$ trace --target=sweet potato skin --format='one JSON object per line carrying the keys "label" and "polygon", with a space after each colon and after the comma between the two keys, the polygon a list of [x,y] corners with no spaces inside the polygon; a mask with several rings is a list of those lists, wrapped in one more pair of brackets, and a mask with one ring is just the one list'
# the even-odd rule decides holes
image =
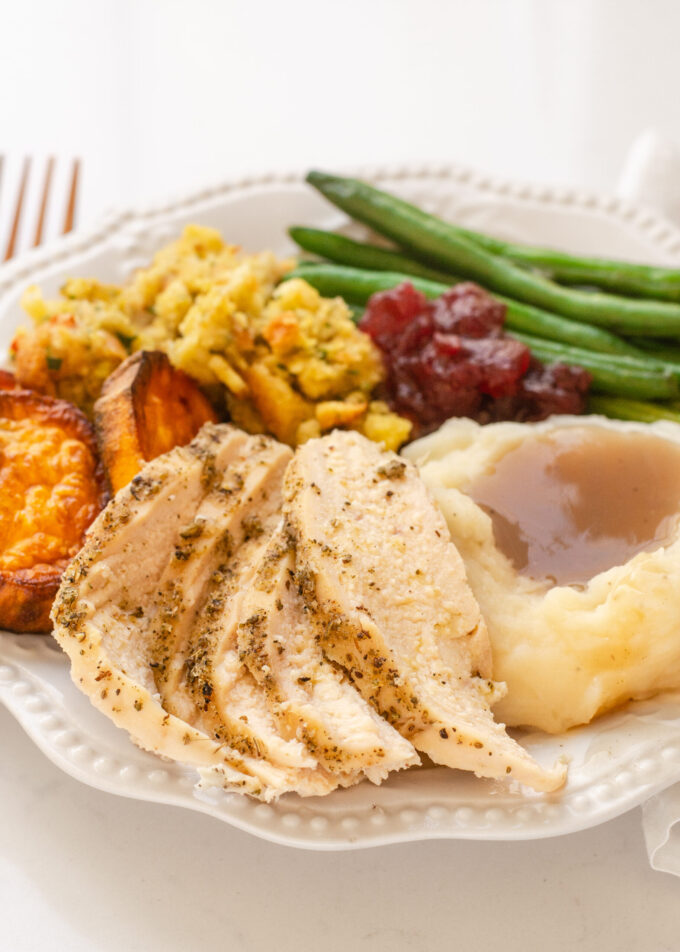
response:
{"label": "sweet potato skin", "polygon": [[112,491],[116,492],[129,483],[147,462],[177,446],[189,443],[206,422],[217,422],[218,418],[211,404],[194,381],[186,373],[172,366],[165,352],[142,350],[127,358],[107,379],[94,408],[95,427],[100,451]]}
{"label": "sweet potato skin", "polygon": [[63,560],[48,567],[44,567],[40,570],[34,569],[0,573],[0,628],[20,633],[48,633],[51,629],[50,610],[68,560]]}
{"label": "sweet potato skin", "polygon": [[105,476],[98,456],[93,429],[82,413],[69,403],[22,389],[0,389],[0,628],[21,632],[39,633],[51,630],[49,612],[64,569],[82,545],[86,530],[108,499]]}

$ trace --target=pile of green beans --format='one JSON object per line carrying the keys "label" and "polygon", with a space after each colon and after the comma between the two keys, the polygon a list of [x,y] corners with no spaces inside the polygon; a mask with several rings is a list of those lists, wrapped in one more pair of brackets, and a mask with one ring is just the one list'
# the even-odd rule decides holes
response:
{"label": "pile of green beans", "polygon": [[[580,365],[592,375],[591,411],[627,420],[680,419],[680,270],[586,258],[549,250],[513,244],[450,224],[396,197],[357,180],[311,171],[306,179],[335,205],[394,244],[394,248],[360,242],[338,234],[302,226],[289,229],[299,247],[327,263],[302,263],[290,276],[302,276],[326,296],[342,296],[356,312],[374,294],[408,280],[428,297],[438,297],[450,286],[464,280],[476,280],[506,306],[506,331],[526,344],[540,360]],[[617,294],[562,286],[573,284],[606,289]]]}
{"label": "pile of green beans", "polygon": [[337,177],[320,172],[309,172],[307,180],[334,204],[355,219],[395,242],[412,257],[428,265],[477,281],[489,290],[561,315],[632,336],[661,337],[680,336],[680,303],[628,298],[600,292],[591,292],[564,287],[489,251],[460,234],[459,229],[405,201],[357,180]]}
{"label": "pile of green beans", "polygon": [[[352,276],[346,268],[334,270],[329,266],[317,275],[317,280],[322,280],[325,273],[329,289],[338,288],[341,281],[345,286],[345,294],[342,290],[328,291],[362,305],[377,290],[393,287],[394,283],[385,283],[383,288],[378,288],[376,270],[399,274],[400,281],[409,280],[428,297],[438,297],[448,288],[462,279],[433,272],[397,252],[358,242],[341,235],[308,228],[292,227],[289,232],[291,236],[302,249],[339,264],[353,266],[356,270]],[[645,351],[606,330],[564,318],[494,293],[496,298],[507,306],[506,326],[511,329],[535,334],[550,339],[607,353],[618,353],[644,357]],[[362,282],[366,281],[366,294],[359,294]]]}

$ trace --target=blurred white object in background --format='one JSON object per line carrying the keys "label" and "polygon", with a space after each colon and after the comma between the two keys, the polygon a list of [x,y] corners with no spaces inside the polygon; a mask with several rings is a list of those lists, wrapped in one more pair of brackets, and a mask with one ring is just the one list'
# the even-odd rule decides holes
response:
{"label": "blurred white object in background", "polygon": [[673,222],[680,223],[680,149],[676,143],[655,129],[648,129],[635,140],[627,156],[619,181],[617,191],[620,196],[634,203],[649,206]]}

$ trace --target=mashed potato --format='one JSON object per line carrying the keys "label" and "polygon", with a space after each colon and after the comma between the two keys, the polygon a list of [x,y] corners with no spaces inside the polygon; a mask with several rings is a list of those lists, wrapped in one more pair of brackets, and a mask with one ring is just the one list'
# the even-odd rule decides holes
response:
{"label": "mashed potato", "polygon": [[384,375],[380,354],[368,336],[357,329],[342,298],[326,299],[302,279],[279,283],[295,263],[268,252],[243,256],[237,247],[226,244],[216,230],[190,224],[179,239],[158,251],[149,267],[138,270],[123,286],[107,285],[91,279],[75,278],[66,282],[58,299],[45,300],[37,286],[27,289],[22,302],[35,326],[19,329],[11,346],[18,380],[24,386],[67,399],[89,414],[105,379],[128,354],[139,349],[160,349],[227,407],[233,421],[250,432],[267,431],[293,446],[338,426],[354,428],[396,450],[409,436],[411,424],[371,397]]}
{"label": "mashed potato", "polygon": [[[680,426],[663,422],[651,426],[594,418],[556,418],[534,425],[503,423],[481,427],[469,420],[450,420],[436,433],[406,447],[404,455],[415,461],[444,513],[453,539],[465,562],[469,581],[488,625],[494,656],[494,678],[507,682],[508,694],[495,708],[496,717],[510,725],[535,727],[553,733],[590,721],[594,716],[627,701],[680,687],[680,533],[677,514],[669,518],[669,538],[649,551],[638,551],[623,564],[613,565],[578,584],[552,584],[550,579],[531,577],[498,547],[491,516],[465,491],[525,440],[552,435],[567,427],[579,427],[593,439],[602,438],[603,428],[617,433],[655,435],[680,444]],[[603,485],[602,491],[617,495],[617,485]],[[538,489],[527,479],[527,494]],[[678,482],[668,483],[671,494]]]}

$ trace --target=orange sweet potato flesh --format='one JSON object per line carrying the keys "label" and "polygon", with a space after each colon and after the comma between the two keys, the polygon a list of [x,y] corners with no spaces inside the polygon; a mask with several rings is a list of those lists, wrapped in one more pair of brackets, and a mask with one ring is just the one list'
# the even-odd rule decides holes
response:
{"label": "orange sweet potato flesh", "polygon": [[45,632],[51,629],[49,612],[64,569],[83,544],[85,532],[107,500],[106,479],[98,457],[94,431],[82,413],[69,403],[22,389],[0,389],[0,628],[20,632]]}
{"label": "orange sweet potato flesh", "polygon": [[13,373],[4,369],[0,369],[0,390],[8,390],[17,389],[19,386]]}
{"label": "orange sweet potato flesh", "polygon": [[127,358],[107,379],[94,408],[95,425],[101,455],[113,493],[128,484],[147,462],[177,446],[188,444],[207,421],[217,422],[217,416],[211,404],[194,381],[184,372],[173,367],[165,353],[158,351],[140,351]]}

